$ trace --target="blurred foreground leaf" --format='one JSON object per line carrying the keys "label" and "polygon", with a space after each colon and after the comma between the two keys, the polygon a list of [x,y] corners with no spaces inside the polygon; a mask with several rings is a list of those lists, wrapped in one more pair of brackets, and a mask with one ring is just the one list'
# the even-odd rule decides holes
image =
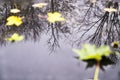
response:
{"label": "blurred foreground leaf", "polygon": [[83,45],[81,50],[77,49],[73,49],[74,52],[78,54],[80,60],[85,60],[94,59],[98,61],[102,60],[102,57],[105,56],[109,56],[111,53],[110,47],[108,46],[103,45],[99,47],[97,47],[94,45],[89,44],[85,44]]}

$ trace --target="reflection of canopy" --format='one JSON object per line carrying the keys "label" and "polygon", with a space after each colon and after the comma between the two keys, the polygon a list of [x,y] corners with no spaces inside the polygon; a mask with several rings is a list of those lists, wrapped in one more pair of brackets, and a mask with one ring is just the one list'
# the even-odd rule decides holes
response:
{"label": "reflection of canopy", "polygon": [[[53,24],[47,22],[47,20],[43,18],[39,18],[38,15],[39,14],[43,15],[44,16],[45,14],[45,17],[47,13],[52,11],[52,12],[61,10],[60,9],[59,7],[59,10],[57,10],[59,6],[57,6],[56,2],[55,2],[52,0],[48,3],[50,3],[47,7],[39,9],[40,8],[36,8],[32,7],[32,4],[34,4],[33,0],[23,0],[25,1],[19,0],[5,0],[7,1],[3,1],[0,7],[0,44],[2,44],[6,43],[5,38],[10,36],[14,33],[17,33],[25,36],[25,40],[31,39],[35,41],[40,38],[41,34],[43,35],[43,34],[47,32],[49,36],[48,42],[50,46],[54,47],[55,46],[59,46],[58,40],[60,35],[61,35],[62,32],[65,36],[65,34],[70,32],[68,28],[69,27],[67,27],[61,23],[57,22],[55,24],[51,23]],[[24,17],[23,20],[22,26],[21,24],[19,27],[14,26],[16,25],[10,26],[6,26],[5,23],[6,25],[6,20],[9,16],[13,16],[12,15],[23,17]],[[14,8],[16,8],[20,9],[20,12],[16,14],[10,13],[10,10]]]}
{"label": "reflection of canopy", "polygon": [[[34,3],[33,0],[29,1],[27,0],[23,1],[19,0],[8,0],[7,2],[3,1],[3,4],[1,4],[0,9],[0,36],[1,34],[0,40],[1,44],[7,42],[3,39],[5,38],[16,32],[20,34],[25,35],[25,39],[30,39],[37,40],[40,36],[46,32],[47,32],[47,35],[49,35],[48,44],[49,42],[50,46],[59,46],[59,44],[58,40],[60,39],[61,33],[65,35],[66,37],[67,33],[73,32],[73,37],[75,37],[77,43],[81,43],[81,39],[83,39],[83,38],[97,45],[106,44],[110,44],[114,41],[120,41],[119,36],[120,32],[119,25],[119,11],[111,12],[105,11],[104,8],[108,8],[107,9],[112,7],[114,9],[119,10],[119,6],[118,2],[115,1],[117,0],[111,1],[109,1],[97,0],[96,3],[91,3],[90,0],[83,0],[79,1],[75,0],[51,0],[45,1],[49,3],[48,6],[41,9],[37,8],[33,8],[32,5]],[[16,8],[16,5],[21,11],[21,12],[15,15],[17,16],[24,17],[23,22],[23,24],[18,28],[14,26],[12,27],[7,27],[5,26],[7,17],[8,17],[14,14],[10,13],[10,9],[15,8]],[[66,19],[66,24],[57,22],[53,24],[54,23],[48,23],[46,19],[38,17],[38,14],[45,16],[49,12],[54,12],[56,11],[62,13]],[[74,5],[71,3],[75,2],[76,4]],[[25,2],[24,3],[24,4],[21,3]]]}
{"label": "reflection of canopy", "polygon": [[[119,14],[119,6],[118,2],[114,1],[116,0],[109,1],[107,0],[107,1],[97,0],[97,2],[95,4],[91,3],[87,3],[87,8],[88,8],[84,17],[80,22],[81,22],[81,27],[80,25],[79,30],[83,32],[83,33],[79,39],[76,41],[80,41],[82,37],[83,38],[85,39],[86,36],[86,40],[87,40],[99,46],[102,44],[106,44],[110,45],[112,42],[116,41],[120,41],[120,36],[119,38],[120,32],[119,34],[120,30],[119,27],[120,23]],[[109,11],[108,10],[112,9],[114,10],[112,11],[113,10]],[[107,10],[103,9],[106,8]]]}

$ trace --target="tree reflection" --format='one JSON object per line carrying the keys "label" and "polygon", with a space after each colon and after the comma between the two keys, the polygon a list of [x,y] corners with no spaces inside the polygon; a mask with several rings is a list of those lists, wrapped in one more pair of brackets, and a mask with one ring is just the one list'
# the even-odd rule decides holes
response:
{"label": "tree reflection", "polygon": [[[7,44],[7,40],[6,42],[5,38],[10,36],[11,35],[16,32],[17,33],[25,36],[25,40],[27,40],[31,39],[35,41],[37,41],[43,34],[47,33],[48,37],[48,41],[47,42],[49,46],[52,51],[57,47],[61,47],[59,45],[59,41],[63,36],[66,37],[70,34],[70,29],[65,24],[65,22],[62,22],[50,23],[44,18],[39,17],[38,15],[46,16],[48,12],[56,12],[54,11],[62,12],[60,13],[74,9],[70,7],[72,6],[67,5],[68,3],[74,1],[72,0],[68,1],[68,0],[50,0],[44,2],[48,2],[49,4],[48,6],[40,9],[38,8],[33,8],[31,5],[35,3],[31,0],[30,1],[26,0],[24,1],[18,0],[6,0],[8,1],[3,1],[1,5],[0,6],[0,37],[0,44],[3,45]],[[5,26],[7,17],[8,17],[12,15],[16,15],[17,16],[24,17],[23,22],[23,24],[19,26],[21,27],[11,26]],[[17,8],[21,10],[21,12],[16,14],[10,13],[10,10],[14,8]],[[25,2],[24,3],[24,4],[21,3]],[[64,4],[61,4],[62,3]]]}
{"label": "tree reflection", "polygon": [[[85,37],[86,34],[87,36],[88,37],[84,40],[87,40],[99,46],[102,44],[106,44],[109,45],[113,42],[116,41],[120,41],[120,39],[119,34],[120,36],[119,30],[120,32],[119,25],[120,25],[119,14],[119,3],[115,1],[103,1],[102,3],[102,0],[98,0],[95,4],[89,2],[88,4],[90,5],[89,8],[88,8],[84,18],[83,19],[82,24],[83,22],[82,26],[79,27],[79,30],[84,32],[82,33],[81,37],[77,40],[81,40],[81,38]],[[118,10],[117,12],[112,12],[104,11],[104,8],[111,8],[111,7],[117,10]],[[99,5],[100,4],[102,5]],[[98,14],[99,13],[101,14]]]}
{"label": "tree reflection", "polygon": [[[1,18],[2,16],[0,23],[1,21],[0,25],[1,27],[0,31],[1,29],[1,36],[2,36],[1,40],[4,41],[7,36],[9,36],[9,35],[14,33],[14,32],[25,35],[25,39],[28,39],[30,37],[35,40],[38,38],[36,37],[40,35],[39,34],[42,30],[41,24],[38,20],[38,18],[37,14],[34,9],[35,8],[33,8],[30,6],[26,6],[25,10],[24,8],[22,9],[21,5],[17,4],[19,3],[14,3],[12,0],[4,3],[3,3],[2,7],[4,8],[2,9],[1,10]],[[24,24],[19,27],[19,28],[15,26],[9,27],[10,26],[6,26],[6,21],[7,17],[13,15],[11,12],[10,14],[10,9],[12,9],[16,7],[20,9],[21,9],[21,13],[15,14],[14,15],[20,16],[24,16],[25,17],[23,22]]]}
{"label": "tree reflection", "polygon": [[[70,30],[69,27],[66,26],[65,23],[55,22],[57,23],[48,23],[48,32],[50,32],[50,36],[48,40],[48,43],[50,47],[51,45],[50,50],[54,51],[53,50],[57,47],[60,47],[59,42],[59,40],[62,36],[67,37],[67,34],[70,34]],[[65,5],[68,4],[70,1],[63,0],[65,1],[61,0],[62,1],[58,0],[50,0],[52,1],[48,3],[52,3],[51,4],[48,11],[53,12],[57,11],[58,12],[64,12],[67,11],[65,12],[72,10],[70,8],[72,7]]]}
{"label": "tree reflection", "polygon": [[[66,37],[68,38],[69,35],[73,34],[74,37],[78,36],[76,41],[78,44],[79,45],[84,38],[92,43],[93,43],[99,46],[102,44],[106,44],[110,45],[113,41],[119,41],[119,30],[120,32],[119,25],[119,3],[116,1],[112,1],[98,0],[94,3],[89,0],[80,0],[82,1],[74,0],[50,0],[40,1],[49,3],[48,6],[41,8],[33,8],[32,5],[33,4],[35,3],[34,0],[29,0],[31,1],[25,0],[26,1],[16,0],[4,0],[0,5],[0,44],[2,45],[7,43],[5,40],[6,37],[8,37],[15,32],[25,36],[25,40],[27,40],[31,39],[35,41],[36,41],[41,38],[42,35],[47,33],[47,42],[50,47],[50,50],[54,50],[55,48],[60,47],[59,42],[59,40]],[[23,24],[19,27],[14,26],[10,27],[6,26],[6,18],[14,14],[12,13],[10,13],[10,9],[16,8],[16,7],[20,9],[22,11],[19,13],[13,15],[24,17],[23,22]],[[46,17],[48,12],[57,12],[55,11],[62,13],[66,20],[65,22],[61,22],[51,23],[48,22],[45,17]],[[110,7],[114,8],[118,10],[117,12],[108,12],[103,10],[105,7],[110,8]],[[37,16],[39,15],[43,16],[41,17]]]}

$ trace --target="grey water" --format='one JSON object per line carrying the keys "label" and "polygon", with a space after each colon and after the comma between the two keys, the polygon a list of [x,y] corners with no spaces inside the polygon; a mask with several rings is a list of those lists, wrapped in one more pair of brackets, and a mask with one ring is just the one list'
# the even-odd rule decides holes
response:
{"label": "grey water", "polygon": [[[39,42],[35,42],[35,43],[31,41],[17,43],[12,45],[9,45],[5,47],[2,47],[0,53],[0,80],[86,80],[92,78],[93,78],[94,71],[95,67],[87,69],[85,69],[86,63],[82,62],[79,61],[73,58],[76,55],[70,50],[73,49],[69,46],[65,44],[67,43],[62,44],[62,48],[61,48],[55,52],[50,55],[49,56],[49,51],[48,51],[46,46],[45,45],[44,38],[43,40]],[[119,76],[120,74],[119,69],[120,65],[118,65],[114,67],[108,66],[105,71],[100,71],[100,80],[120,80]]]}
{"label": "grey water", "polygon": [[[60,47],[56,46],[58,48],[51,52],[51,48],[55,46],[49,46],[47,42],[51,40],[49,37],[52,31],[48,32],[48,35],[46,31],[45,32],[42,36],[40,34],[40,37],[37,37],[38,40],[29,39],[29,37],[32,38],[36,36],[30,37],[31,36],[26,36],[27,32],[23,32],[23,34],[25,34],[26,39],[25,41],[10,43],[11,42],[6,43],[0,47],[0,80],[85,80],[92,79],[94,74],[94,71],[95,67],[86,69],[86,63],[78,60],[73,57],[77,55],[72,51],[73,46],[71,46],[71,42],[69,41],[67,37],[64,37],[59,40]],[[114,65],[116,66],[109,66],[105,67],[105,71],[100,71],[99,79],[102,80],[120,80],[120,68],[119,70],[120,65],[118,64]],[[19,0],[12,0],[14,1],[24,3],[24,6],[29,5],[28,3],[30,0],[24,0],[25,1]],[[0,0],[5,3],[10,0]],[[37,0],[35,2],[35,0],[33,1],[31,0],[32,2],[30,3],[37,2]],[[73,25],[75,21],[73,19]],[[28,32],[28,34],[29,34],[31,35],[32,34]],[[75,38],[75,36],[70,38]],[[71,26],[71,24],[67,25],[70,26]],[[74,26],[76,27],[75,24]],[[40,31],[43,33],[41,30]],[[46,27],[45,25],[44,27]],[[25,29],[27,29],[26,27]],[[31,29],[30,31],[32,31]],[[69,18],[69,15],[68,16]],[[28,30],[29,32],[29,29]]]}

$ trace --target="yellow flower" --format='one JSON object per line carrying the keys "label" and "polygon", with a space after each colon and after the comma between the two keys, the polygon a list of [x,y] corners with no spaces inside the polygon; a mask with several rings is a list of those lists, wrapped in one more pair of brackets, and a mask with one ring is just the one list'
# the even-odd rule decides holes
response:
{"label": "yellow flower", "polygon": [[15,8],[16,9],[11,9],[10,12],[13,13],[19,13],[21,11],[19,9]]}
{"label": "yellow flower", "polygon": [[47,6],[49,4],[47,3],[35,3],[37,4],[33,4],[32,7],[37,8],[42,8],[43,6]]}
{"label": "yellow flower", "polygon": [[22,23],[22,18],[17,16],[10,16],[7,18],[7,22],[6,25],[9,26],[13,25],[20,26]]}
{"label": "yellow flower", "polygon": [[55,13],[50,12],[46,15],[48,16],[47,19],[49,22],[54,23],[57,21],[65,21],[65,19],[61,17],[62,15],[58,12],[53,12]]}
{"label": "yellow flower", "polygon": [[14,33],[11,37],[5,39],[8,41],[12,42],[16,41],[20,41],[24,39],[24,36],[20,36],[18,33]]}

